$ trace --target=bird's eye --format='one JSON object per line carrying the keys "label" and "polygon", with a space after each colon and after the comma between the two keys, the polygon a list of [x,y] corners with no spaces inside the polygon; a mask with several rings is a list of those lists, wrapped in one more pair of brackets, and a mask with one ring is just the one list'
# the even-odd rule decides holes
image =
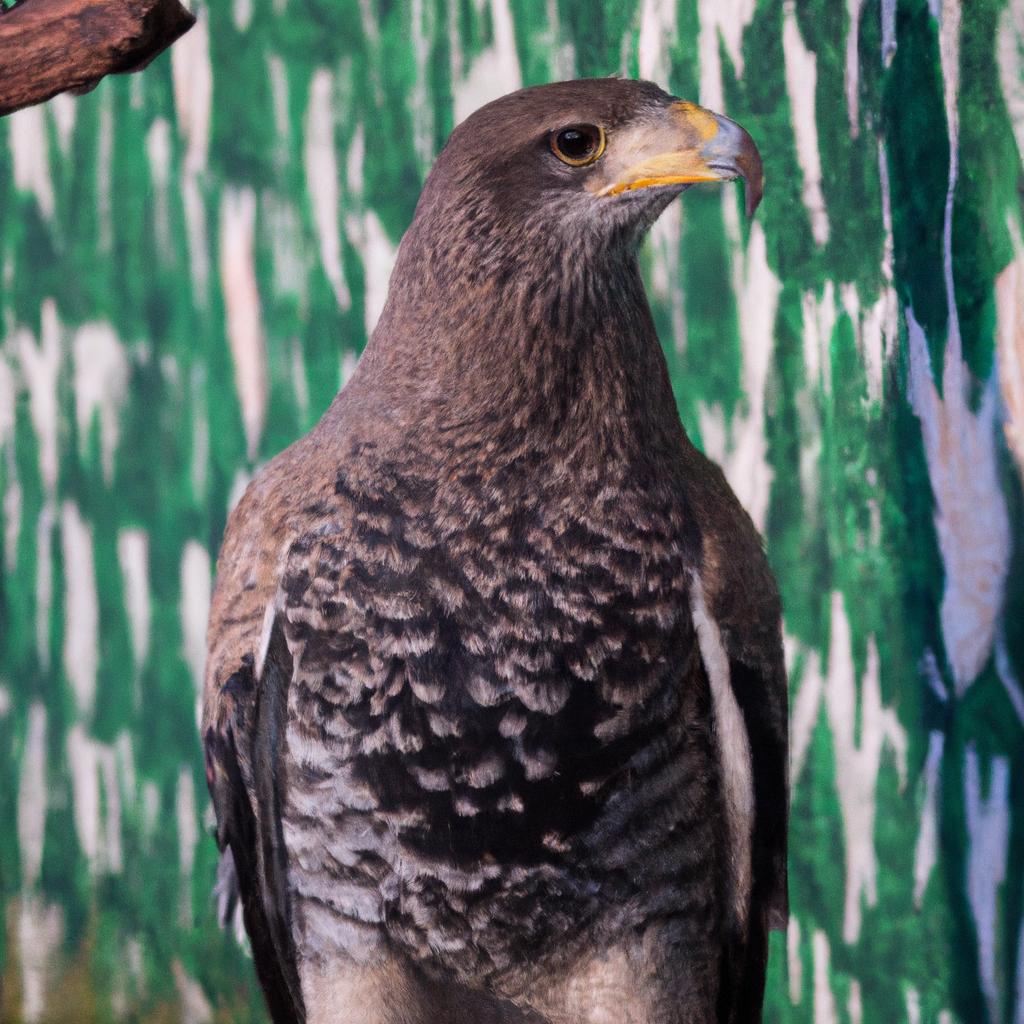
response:
{"label": "bird's eye", "polygon": [[550,143],[553,153],[562,161],[570,166],[579,167],[593,163],[601,156],[605,148],[605,133],[598,125],[578,124],[563,128],[550,134]]}

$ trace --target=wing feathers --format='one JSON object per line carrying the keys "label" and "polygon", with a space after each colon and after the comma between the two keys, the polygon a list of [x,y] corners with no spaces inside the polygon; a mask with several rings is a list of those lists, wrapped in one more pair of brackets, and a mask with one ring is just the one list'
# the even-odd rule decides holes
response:
{"label": "wing feathers", "polygon": [[287,859],[283,836],[281,815],[282,807],[280,754],[283,748],[287,705],[287,692],[292,676],[292,660],[279,618],[273,625],[258,691],[253,730],[252,763],[253,779],[259,815],[258,877],[262,899],[278,961],[285,969],[283,975],[294,1004],[301,1008],[302,1001],[295,961],[288,895]]}
{"label": "wing feathers", "polygon": [[237,892],[241,899],[246,929],[250,937],[256,969],[274,1024],[304,1024],[305,1016],[290,925],[286,871],[280,816],[280,767],[287,688],[291,675],[291,659],[280,624],[275,623],[259,684],[254,684],[251,665],[243,665],[220,689],[216,717],[204,736],[208,783],[216,812],[218,845],[233,862]]}

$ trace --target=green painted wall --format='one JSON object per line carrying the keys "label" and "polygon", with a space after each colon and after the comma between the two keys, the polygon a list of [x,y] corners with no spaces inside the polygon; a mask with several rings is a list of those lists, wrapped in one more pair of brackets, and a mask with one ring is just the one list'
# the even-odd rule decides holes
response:
{"label": "green painted wall", "polygon": [[693,437],[720,462],[765,535],[784,598],[793,705],[792,923],[774,942],[766,1019],[795,1024],[1024,1024],[1024,501],[1024,248],[1020,223],[1024,130],[1024,3],[1014,0],[369,0],[228,0],[198,7],[198,26],[145,72],[0,120],[0,908],[0,1017],[4,1022],[264,1021],[246,953],[215,925],[211,890],[216,857],[195,726],[211,567],[229,506],[259,464],[313,424],[352,367],[383,300],[390,263],[428,166],[456,120],[484,101],[519,85],[578,75],[640,74],[741,120],[762,146],[767,195],[752,225],[741,218],[739,189],[694,189],[659,222],[644,257],[682,416]]}

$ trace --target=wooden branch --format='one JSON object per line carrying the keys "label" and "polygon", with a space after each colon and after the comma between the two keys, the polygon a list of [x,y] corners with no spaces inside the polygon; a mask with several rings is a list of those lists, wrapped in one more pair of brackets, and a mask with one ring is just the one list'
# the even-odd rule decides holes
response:
{"label": "wooden branch", "polygon": [[87,92],[108,74],[139,71],[192,26],[196,18],[176,0],[24,0],[0,14],[0,117],[24,106],[40,103],[64,91]]}

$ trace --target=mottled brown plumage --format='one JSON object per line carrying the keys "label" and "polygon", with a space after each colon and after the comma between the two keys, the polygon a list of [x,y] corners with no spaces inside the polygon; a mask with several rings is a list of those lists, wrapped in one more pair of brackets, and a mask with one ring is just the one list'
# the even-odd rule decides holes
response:
{"label": "mottled brown plumage", "polygon": [[[641,83],[607,78],[523,90],[486,107],[457,128],[428,179],[394,271],[387,307],[354,376],[314,430],[263,469],[232,514],[221,553],[210,627],[203,728],[221,845],[230,851],[262,982],[276,1021],[370,1021],[382,1024],[616,1021],[656,1024],[750,1022],[760,1019],[768,927],[785,921],[786,701],[777,593],[754,529],[717,469],[693,448],[681,427],[636,262],[637,243],[666,205],[692,181],[743,175],[756,203],[761,169],[751,140],[734,124]],[[565,127],[596,125],[607,146],[590,164],[572,167],[556,154]]]}

